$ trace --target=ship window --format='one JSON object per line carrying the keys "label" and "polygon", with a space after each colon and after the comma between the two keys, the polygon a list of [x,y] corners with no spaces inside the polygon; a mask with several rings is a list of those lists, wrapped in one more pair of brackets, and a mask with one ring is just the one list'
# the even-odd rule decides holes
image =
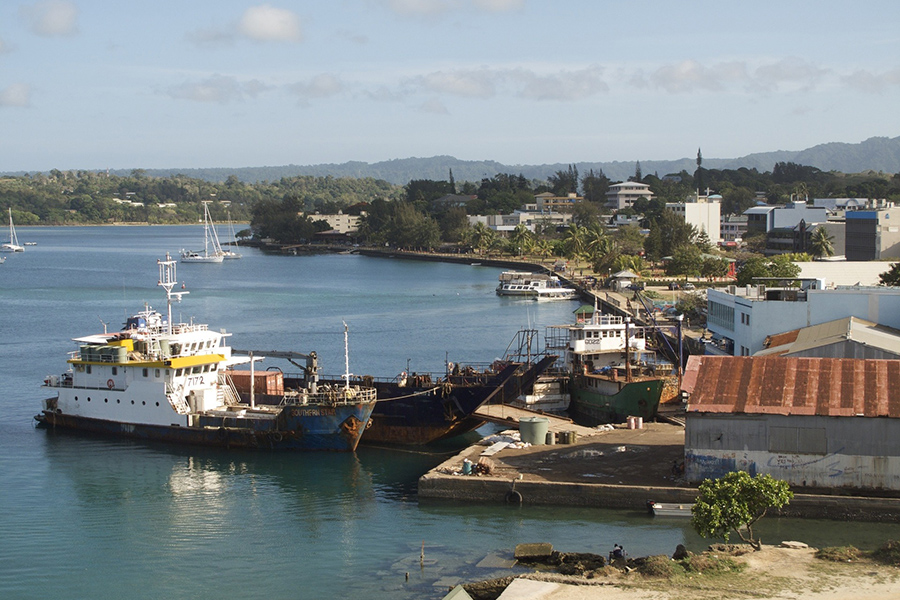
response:
{"label": "ship window", "polygon": [[198,367],[196,366],[192,368],[192,374],[197,374],[201,372],[201,367]]}
{"label": "ship window", "polygon": [[112,367],[112,375],[116,375],[118,374],[118,370],[116,366]]}
{"label": "ship window", "polygon": [[161,373],[160,369],[155,369],[155,377],[158,378],[160,377]]}
{"label": "ship window", "polygon": [[147,368],[143,368],[142,370],[142,374],[145,378],[149,376],[149,369]]}
{"label": "ship window", "polygon": [[91,365],[87,365],[86,367],[86,371],[89,375],[92,371],[92,367]]}
{"label": "ship window", "polygon": [[176,377],[180,377],[183,375],[183,371],[180,367],[179,369],[177,369],[175,373]]}

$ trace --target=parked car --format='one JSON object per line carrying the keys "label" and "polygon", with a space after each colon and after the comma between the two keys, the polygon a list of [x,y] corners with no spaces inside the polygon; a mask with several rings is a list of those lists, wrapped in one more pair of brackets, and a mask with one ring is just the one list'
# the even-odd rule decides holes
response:
{"label": "parked car", "polygon": [[683,284],[683,289],[686,290],[695,290],[695,286],[692,282],[687,282]]}

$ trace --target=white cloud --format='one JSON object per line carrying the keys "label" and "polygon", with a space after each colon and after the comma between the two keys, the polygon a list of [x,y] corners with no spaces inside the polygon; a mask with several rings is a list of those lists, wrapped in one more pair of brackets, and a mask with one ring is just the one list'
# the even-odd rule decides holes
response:
{"label": "white cloud", "polygon": [[664,65],[656,70],[650,77],[650,83],[671,93],[681,93],[697,91],[720,91],[728,84],[732,82],[747,79],[746,67],[743,63],[737,62],[722,63],[707,67],[693,60],[684,60],[679,63]]}
{"label": "white cloud", "polygon": [[21,83],[15,83],[0,91],[0,106],[11,107],[26,107],[30,105],[30,101],[31,89],[29,85]]}
{"label": "white cloud", "polygon": [[446,106],[437,98],[432,98],[425,101],[419,106],[418,110],[424,113],[444,115],[449,115],[450,113]]}
{"label": "white cloud", "polygon": [[27,5],[20,8],[20,14],[27,22],[33,33],[46,37],[65,36],[72,35],[77,32],[77,23],[78,9],[74,3],[66,0],[45,0],[29,6]]}
{"label": "white cloud", "polygon": [[412,88],[431,93],[445,94],[470,98],[485,99],[504,94],[535,100],[549,100],[572,101],[607,92],[610,88],[602,79],[602,70],[598,67],[590,67],[576,71],[562,71],[546,73],[538,73],[529,69],[496,69],[484,68],[472,70],[439,71],[411,78],[407,82]]}
{"label": "white cloud", "polygon": [[524,7],[525,0],[473,0],[473,5],[477,8],[490,12],[506,12],[520,9]]}
{"label": "white cloud", "polygon": [[302,35],[300,19],[295,13],[289,10],[276,8],[268,4],[247,8],[238,24],[238,32],[247,38],[257,41],[277,41],[298,42],[302,40]]}
{"label": "white cloud", "polygon": [[241,82],[233,76],[224,76],[216,74],[202,81],[188,82],[169,88],[168,93],[172,98],[200,102],[226,104],[233,101],[241,101],[248,97],[254,98],[271,87],[256,80],[252,80],[245,82]]}
{"label": "white cloud", "polygon": [[536,74],[530,71],[517,71],[516,75],[524,85],[518,93],[522,97],[537,100],[575,101],[609,91],[609,86],[602,78],[602,69],[598,67],[591,67],[576,71],[561,71],[557,73],[545,74]]}
{"label": "white cloud", "polygon": [[421,15],[426,16],[439,14],[451,11],[461,6],[460,0],[388,0],[388,5],[391,10],[402,15]]}
{"label": "white cloud", "polygon": [[309,104],[309,100],[330,97],[337,95],[346,90],[344,85],[336,76],[329,74],[319,74],[305,82],[299,82],[289,86],[290,91],[296,95],[301,105],[305,106]]}
{"label": "white cloud", "polygon": [[786,86],[797,87],[802,90],[812,89],[828,72],[796,57],[788,57],[776,62],[760,66],[753,72],[753,83],[761,89],[768,91]]}
{"label": "white cloud", "polygon": [[448,72],[442,71],[435,72],[417,77],[411,81],[429,92],[443,93],[472,98],[487,98],[495,96],[497,92],[494,82],[497,78],[501,77],[498,72],[485,69],[473,71],[467,71],[461,70]]}
{"label": "white cloud", "polygon": [[523,8],[526,0],[384,0],[390,10],[400,15],[421,16],[432,16],[473,8],[477,11],[493,13],[509,12]]}
{"label": "white cloud", "polygon": [[900,68],[896,68],[880,74],[876,74],[865,70],[859,70],[841,78],[844,84],[858,91],[869,93],[882,93],[890,87],[900,85]]}

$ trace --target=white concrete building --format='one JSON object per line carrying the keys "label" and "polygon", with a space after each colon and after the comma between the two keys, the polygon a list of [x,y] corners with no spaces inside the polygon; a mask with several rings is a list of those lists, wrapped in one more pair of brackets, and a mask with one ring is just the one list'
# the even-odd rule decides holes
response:
{"label": "white concrete building", "polygon": [[322,215],[318,214],[306,215],[313,221],[325,221],[334,232],[343,234],[354,233],[358,232],[360,217],[356,216],[346,215],[342,213],[331,215]]}
{"label": "white concrete building", "polygon": [[705,231],[711,243],[716,245],[721,239],[721,207],[722,197],[718,195],[702,195],[698,193],[688,198],[687,202],[673,203],[666,203],[666,208],[683,217],[687,223],[693,226],[699,231]]}
{"label": "white concrete building", "polygon": [[637,182],[623,182],[610,186],[606,196],[607,198],[607,206],[616,210],[620,210],[632,206],[637,199],[641,198],[652,199],[654,196],[650,189],[649,185]]}
{"label": "white concrete building", "polygon": [[772,288],[761,285],[741,287],[731,286],[727,290],[707,289],[707,328],[718,343],[707,347],[707,353],[740,356],[749,356],[763,349],[768,336],[851,316],[900,329],[900,288],[851,286],[825,290],[825,280],[797,280],[802,287]]}

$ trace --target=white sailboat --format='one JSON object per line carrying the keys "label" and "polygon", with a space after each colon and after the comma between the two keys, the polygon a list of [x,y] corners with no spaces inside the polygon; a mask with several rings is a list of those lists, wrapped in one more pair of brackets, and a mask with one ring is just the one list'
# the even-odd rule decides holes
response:
{"label": "white sailboat", "polygon": [[213,224],[209,213],[208,204],[204,202],[204,251],[192,251],[182,250],[180,262],[185,263],[219,263],[223,262],[224,254],[222,250]]}
{"label": "white sailboat", "polygon": [[0,245],[0,252],[24,252],[24,246],[19,245],[15,229],[13,223],[11,211],[9,207],[9,242]]}
{"label": "white sailboat", "polygon": [[[233,224],[230,217],[230,213],[227,212],[229,230],[231,237],[231,244],[237,247],[237,242]],[[238,259],[242,258],[242,255],[236,251],[228,249],[230,250],[222,250],[224,259]]]}

